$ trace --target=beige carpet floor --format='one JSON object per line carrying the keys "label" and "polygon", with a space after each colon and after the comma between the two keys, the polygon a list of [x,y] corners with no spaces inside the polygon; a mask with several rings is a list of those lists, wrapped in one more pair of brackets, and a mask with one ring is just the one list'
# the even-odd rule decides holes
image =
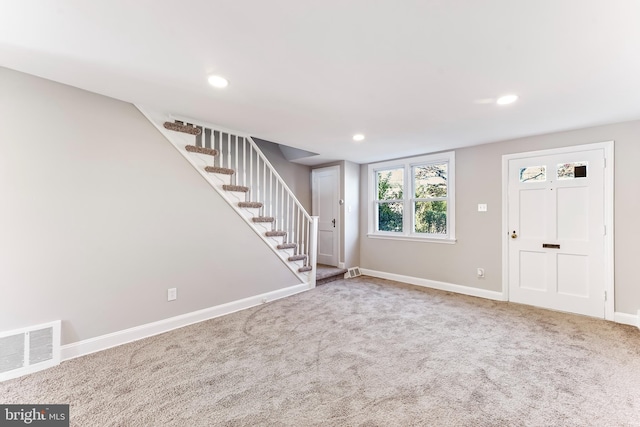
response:
{"label": "beige carpet floor", "polygon": [[0,403],[71,403],[72,426],[520,426],[640,426],[640,331],[636,328],[578,316],[413,287],[366,277],[332,282],[305,293],[64,363],[58,367],[0,384]]}

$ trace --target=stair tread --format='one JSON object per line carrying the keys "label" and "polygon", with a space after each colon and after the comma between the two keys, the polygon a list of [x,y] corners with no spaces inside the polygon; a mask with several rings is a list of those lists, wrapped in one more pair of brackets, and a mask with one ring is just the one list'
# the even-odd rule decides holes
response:
{"label": "stair tread", "polygon": [[279,249],[293,249],[297,248],[297,244],[295,243],[284,243],[276,246]]}
{"label": "stair tread", "polygon": [[271,217],[266,217],[260,216],[258,217],[253,217],[252,220],[254,222],[274,222],[275,220],[275,218]]}
{"label": "stair tread", "polygon": [[248,192],[249,191],[249,187],[244,186],[232,185],[223,185],[223,189],[227,191],[246,192]]}
{"label": "stair tread", "polygon": [[259,202],[239,202],[238,205],[239,207],[246,208],[261,208],[263,207],[263,203]]}
{"label": "stair tread", "polygon": [[340,278],[344,277],[344,274],[348,272],[348,269],[329,266],[318,264],[316,267],[316,280],[318,281],[332,278],[336,277]]}
{"label": "stair tread", "polygon": [[205,171],[211,173],[217,173],[221,174],[230,175],[234,174],[236,172],[232,169],[227,168],[212,166],[207,166],[206,168],[205,166]]}
{"label": "stair tread", "polygon": [[195,146],[193,145],[188,145],[184,147],[186,151],[196,153],[209,155],[213,156],[217,156],[218,154],[218,150],[209,148]]}
{"label": "stair tread", "polygon": [[268,237],[273,237],[286,236],[287,233],[285,231],[275,230],[273,231],[269,231],[264,234]]}
{"label": "stair tread", "polygon": [[293,261],[306,260],[307,256],[308,255],[302,254],[298,254],[300,255],[294,255],[289,257],[288,259],[289,261]]}
{"label": "stair tread", "polygon": [[193,126],[186,125],[182,124],[169,122],[164,122],[164,126],[166,129],[193,135],[200,135],[202,132],[202,130]]}

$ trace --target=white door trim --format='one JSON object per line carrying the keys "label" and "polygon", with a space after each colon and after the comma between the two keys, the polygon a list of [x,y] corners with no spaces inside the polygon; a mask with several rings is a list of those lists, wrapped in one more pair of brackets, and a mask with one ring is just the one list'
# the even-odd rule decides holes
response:
{"label": "white door trim", "polygon": [[603,149],[605,158],[604,181],[604,220],[606,229],[604,255],[605,259],[605,289],[607,296],[605,303],[605,319],[615,321],[614,266],[614,147],[614,140],[605,142],[588,144],[504,155],[502,157],[502,292],[505,300],[509,301],[509,273],[508,250],[509,241],[508,218],[508,186],[509,182],[508,169],[509,161],[513,159],[559,154],[568,152],[598,149]]}
{"label": "white door trim", "polygon": [[[315,175],[323,171],[332,171],[337,177],[335,189],[338,197],[340,197],[341,191],[341,165],[335,165],[333,166],[329,166],[311,169],[312,191],[312,214],[315,216],[319,216],[316,197],[317,197],[316,188]],[[340,208],[334,205],[335,211],[335,222],[334,240],[333,242],[336,259],[336,266],[340,267],[341,261],[341,226],[342,228],[341,221]]]}

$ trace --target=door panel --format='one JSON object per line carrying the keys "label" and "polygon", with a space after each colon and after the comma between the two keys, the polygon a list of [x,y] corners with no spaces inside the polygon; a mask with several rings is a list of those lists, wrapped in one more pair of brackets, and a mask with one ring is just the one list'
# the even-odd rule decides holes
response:
{"label": "door panel", "polygon": [[584,255],[557,254],[558,277],[557,283],[557,292],[564,295],[585,298],[589,298],[589,261],[588,256]]}
{"label": "door panel", "polygon": [[509,293],[511,301],[604,318],[604,265],[604,149],[595,149],[549,155],[509,159],[508,206],[508,224],[510,236],[508,246]]}
{"label": "door panel", "polygon": [[519,207],[520,223],[518,232],[521,237],[528,238],[545,238],[547,231],[546,217],[540,214],[548,209],[545,189],[524,189],[519,192]]}
{"label": "door panel", "polygon": [[546,291],[547,278],[546,263],[546,256],[543,252],[521,251],[519,255],[520,257],[519,288],[537,291]]}
{"label": "door panel", "polygon": [[589,238],[589,187],[558,188],[557,193],[557,229],[558,239],[577,240],[587,241]]}

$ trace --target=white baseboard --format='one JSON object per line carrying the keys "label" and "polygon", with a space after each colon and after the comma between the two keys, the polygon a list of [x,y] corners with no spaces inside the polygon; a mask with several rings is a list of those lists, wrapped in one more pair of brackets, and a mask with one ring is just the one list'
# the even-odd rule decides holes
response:
{"label": "white baseboard", "polygon": [[[478,297],[494,300],[503,301],[508,301],[501,292],[491,291],[443,282],[390,273],[383,272],[361,268],[362,274],[374,277],[397,281],[414,285]],[[616,312],[614,315],[614,322],[634,326],[640,328],[640,309],[637,315]]]}
{"label": "white baseboard", "polygon": [[492,291],[460,285],[420,278],[390,273],[383,272],[361,268],[362,274],[374,277],[381,278],[424,287],[453,292],[466,295],[501,301],[507,300],[502,292]]}
{"label": "white baseboard", "polygon": [[638,315],[634,315],[625,313],[614,312],[614,322],[639,327],[640,329],[640,309]]}
{"label": "white baseboard", "polygon": [[227,303],[185,314],[112,333],[65,345],[61,347],[61,361],[68,360],[93,353],[166,332],[189,325],[225,315],[278,299],[293,295],[311,289],[308,283],[297,285]]}
{"label": "white baseboard", "polygon": [[338,268],[344,269],[345,267],[345,263],[343,262],[339,262],[338,264]]}

